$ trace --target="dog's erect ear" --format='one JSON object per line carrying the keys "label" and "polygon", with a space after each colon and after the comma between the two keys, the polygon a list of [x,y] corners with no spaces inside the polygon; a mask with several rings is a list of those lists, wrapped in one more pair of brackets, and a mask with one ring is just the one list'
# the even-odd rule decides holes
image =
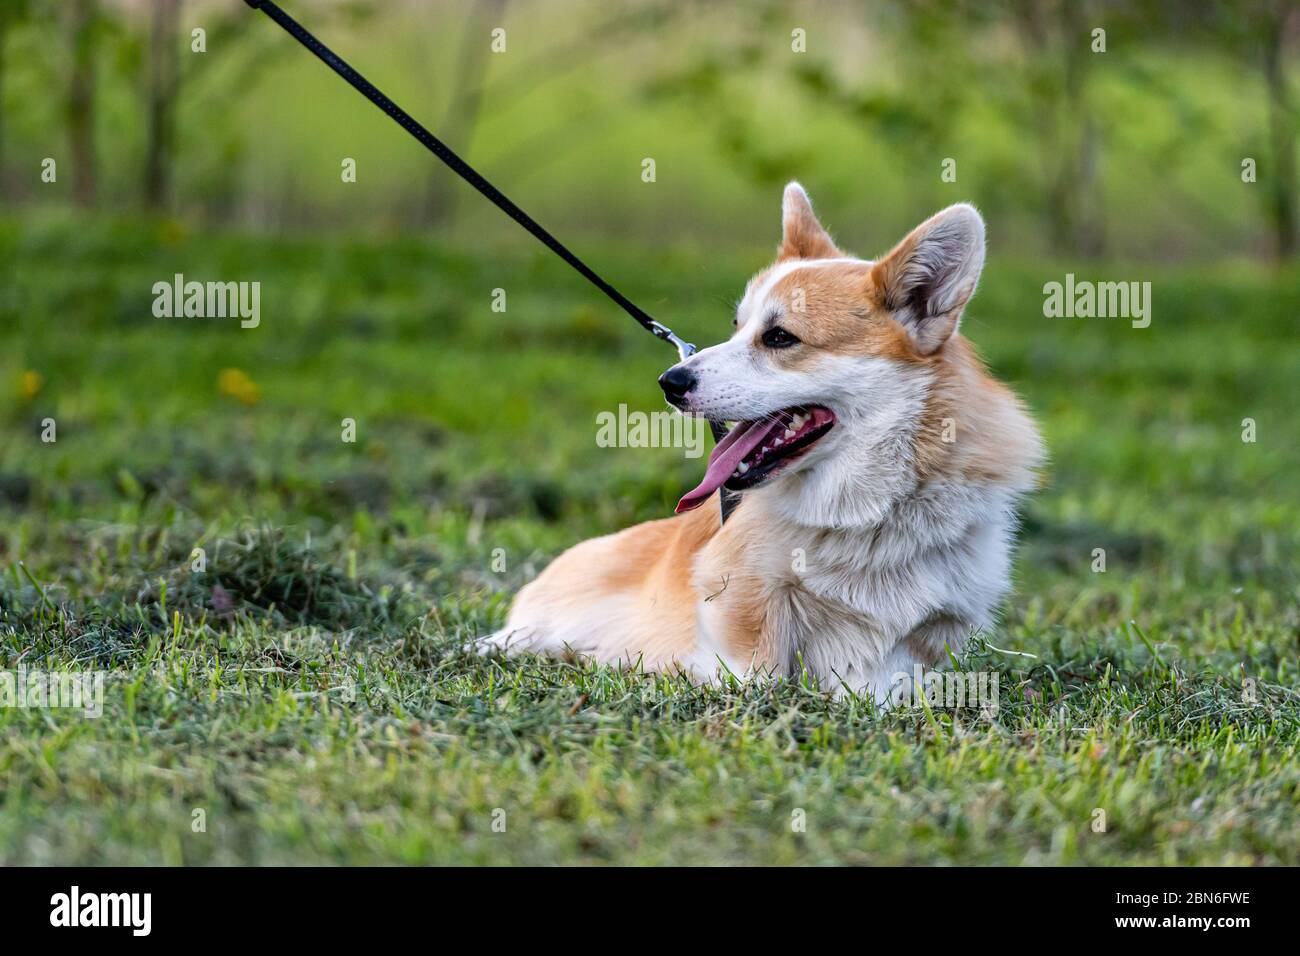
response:
{"label": "dog's erect ear", "polygon": [[916,228],[886,256],[873,266],[871,277],[879,302],[913,337],[920,352],[927,355],[937,351],[955,332],[963,309],[974,291],[983,266],[985,251],[985,226],[979,213],[969,204],[958,204],[941,211]]}
{"label": "dog's erect ear", "polygon": [[783,236],[777,260],[831,258],[843,256],[814,214],[808,195],[797,182],[791,182],[785,187],[782,208],[782,222]]}

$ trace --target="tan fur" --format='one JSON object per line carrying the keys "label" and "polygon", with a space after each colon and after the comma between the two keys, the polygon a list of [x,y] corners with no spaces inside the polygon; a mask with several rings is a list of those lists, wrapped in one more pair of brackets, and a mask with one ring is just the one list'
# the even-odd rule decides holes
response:
{"label": "tan fur", "polygon": [[838,248],[816,217],[805,195],[787,192],[783,198],[783,237],[778,252],[778,262],[793,259],[816,259],[840,257],[844,255]]}
{"label": "tan fur", "polygon": [[[907,333],[881,306],[872,267],[867,264],[845,263],[802,269],[783,278],[773,286],[773,295],[786,303],[787,309],[780,323],[812,348],[791,350],[778,354],[778,360],[793,365],[816,358],[818,351],[847,355],[868,355],[910,362],[925,361]],[[795,311],[794,304],[802,294],[803,311]]]}
{"label": "tan fur", "polygon": [[[1029,464],[1036,467],[1041,457],[1040,440],[1018,398],[1002,383],[991,377],[970,342],[959,334],[952,337],[930,363],[935,375],[935,384],[925,410],[915,447],[917,472],[923,481],[936,476],[957,475],[969,481],[996,483],[1016,483]],[[952,424],[955,440],[946,442],[942,439],[948,422]]]}
{"label": "tan fur", "polygon": [[669,670],[686,660],[694,643],[694,605],[696,597],[690,583],[690,569],[696,553],[719,531],[720,510],[706,507],[679,516],[643,523],[611,535],[582,542],[557,558],[540,577],[519,591],[512,614],[541,628],[590,603],[594,594],[627,602],[623,620],[635,622],[600,654],[600,659],[634,665],[640,660],[648,670]]}

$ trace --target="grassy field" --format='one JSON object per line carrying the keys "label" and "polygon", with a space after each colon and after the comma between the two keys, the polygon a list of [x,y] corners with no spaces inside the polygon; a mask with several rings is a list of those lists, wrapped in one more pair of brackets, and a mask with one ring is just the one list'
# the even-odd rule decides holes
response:
{"label": "grassy field", "polygon": [[[1300,544],[1299,273],[1236,267],[1096,274],[1153,281],[1152,325],[1042,317],[1042,284],[1084,267],[993,259],[963,328],[1040,417],[1053,455],[1050,474],[1027,510],[1016,585],[998,629],[973,643],[961,666],[1000,673],[1001,708],[992,721],[975,712],[908,709],[882,714],[795,683],[719,689],[544,660],[479,660],[459,648],[502,621],[513,591],[562,548],[584,537],[665,513],[702,467],[675,450],[597,448],[596,414],[619,407],[660,409],[655,379],[672,355],[521,238],[488,257],[417,242],[191,236],[184,229],[52,216],[0,224],[0,670],[107,669],[103,717],[50,709],[0,708],[0,863],[1159,863],[1300,864],[1300,621],[1296,554]],[[737,251],[600,249],[593,257],[636,300],[701,344],[725,334],[731,302],[770,248]],[[242,331],[235,320],[153,318],[151,286],[174,275],[261,281],[261,326]],[[491,311],[494,288],[507,290],[507,313]],[[345,418],[356,420],[356,443],[341,440]],[[207,569],[192,571],[193,549],[204,548]],[[57,441],[40,440],[52,417]]]}

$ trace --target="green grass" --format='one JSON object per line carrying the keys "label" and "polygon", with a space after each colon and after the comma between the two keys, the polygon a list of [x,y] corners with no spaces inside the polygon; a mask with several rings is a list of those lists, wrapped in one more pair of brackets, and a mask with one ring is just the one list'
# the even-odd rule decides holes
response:
{"label": "green grass", "polygon": [[[465,638],[501,623],[514,589],[573,541],[667,512],[701,467],[672,450],[597,448],[595,414],[606,409],[660,407],[654,380],[671,355],[522,239],[487,256],[419,243],[193,237],[176,227],[42,218],[0,223],[0,670],[107,669],[104,715],[0,707],[0,863],[802,863],[1300,863],[1300,705],[1298,583],[1300,428],[1295,412],[1300,274],[1228,268],[1143,274],[1097,266],[1095,277],[1151,279],[1154,323],[1043,319],[1041,286],[1075,264],[992,261],[965,326],[999,375],[1017,385],[1043,423],[1054,462],[1027,511],[1016,586],[998,629],[970,647],[961,667],[1000,673],[1001,709],[992,721],[973,711],[875,711],[859,701],[834,702],[798,682],[701,690],[680,681],[547,660],[479,660],[459,650]],[[769,248],[732,252],[599,250],[600,265],[659,316],[700,343],[724,333],[730,301]],[[262,281],[262,326],[151,317],[150,285],[174,274]],[[241,369],[240,388],[220,389],[222,369]],[[356,419],[358,442],[342,443],[340,420]],[[505,316],[489,310],[496,287],[509,293]],[[57,443],[39,441],[44,418],[57,420]],[[1258,441],[1242,443],[1242,419],[1255,419]],[[1092,572],[1093,548],[1106,549],[1107,572]],[[205,549],[207,570],[190,570],[193,548]]]}

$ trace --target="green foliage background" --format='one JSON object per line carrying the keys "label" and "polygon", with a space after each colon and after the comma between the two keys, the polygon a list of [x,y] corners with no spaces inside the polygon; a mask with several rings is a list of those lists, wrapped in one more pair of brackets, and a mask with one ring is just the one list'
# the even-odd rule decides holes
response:
{"label": "green foliage background", "polygon": [[[655,379],[671,355],[463,187],[453,186],[403,134],[241,4],[184,4],[179,22],[184,64],[190,22],[209,24],[209,51],[180,86],[174,181],[162,208],[140,208],[148,22],[137,5],[98,5],[97,195],[91,205],[72,201],[65,130],[66,8],[34,3],[8,32],[2,85],[5,206],[0,219],[0,669],[107,669],[105,716],[0,707],[0,863],[558,863],[1300,863],[1294,811],[1300,791],[1297,350],[1300,272],[1278,256],[1268,205],[1268,101],[1250,57],[1194,16],[1174,31],[1175,4],[1095,9],[1111,23],[1108,51],[1088,66],[1088,109],[1099,125],[1102,243],[1083,249],[1054,221],[1036,114],[1054,100],[1055,48],[1031,56],[1015,39],[1023,9],[833,4],[605,8],[572,2],[506,6],[509,53],[486,61],[481,119],[467,126],[466,154],[650,311],[701,345],[723,337],[743,281],[772,255],[782,182],[800,177],[843,244],[871,255],[942,204],[968,198],[987,214],[991,257],[963,329],[1041,420],[1053,461],[1025,516],[1015,589],[999,625],[958,663],[1000,673],[1003,706],[993,722],[967,711],[876,713],[863,702],[831,703],[801,681],[716,689],[562,662],[482,660],[462,653],[464,639],[500,624],[517,586],[573,541],[666,514],[701,466],[671,449],[598,449],[595,415],[610,408],[661,409]],[[470,23],[459,4],[285,4],[418,116],[454,123],[454,68]],[[1042,285],[1065,276],[1152,282],[1152,324],[1043,318]],[[260,280],[262,323],[153,318],[151,286],[172,277]],[[1240,158],[1259,154],[1260,182],[1242,183]],[[59,183],[38,182],[42,157],[59,157]],[[809,53],[789,54],[790,28],[807,28]],[[339,181],[340,157],[358,159],[358,183]],[[940,160],[957,158],[957,183],[940,182]],[[358,422],[357,444],[339,441],[342,418]],[[493,288],[508,290],[507,314],[490,311]],[[44,419],[57,420],[57,443],[40,442]],[[656,158],[657,182],[640,180],[644,157]],[[208,571],[191,570],[193,547],[207,550]],[[1093,549],[1107,550],[1106,573],[1092,572]]]}

